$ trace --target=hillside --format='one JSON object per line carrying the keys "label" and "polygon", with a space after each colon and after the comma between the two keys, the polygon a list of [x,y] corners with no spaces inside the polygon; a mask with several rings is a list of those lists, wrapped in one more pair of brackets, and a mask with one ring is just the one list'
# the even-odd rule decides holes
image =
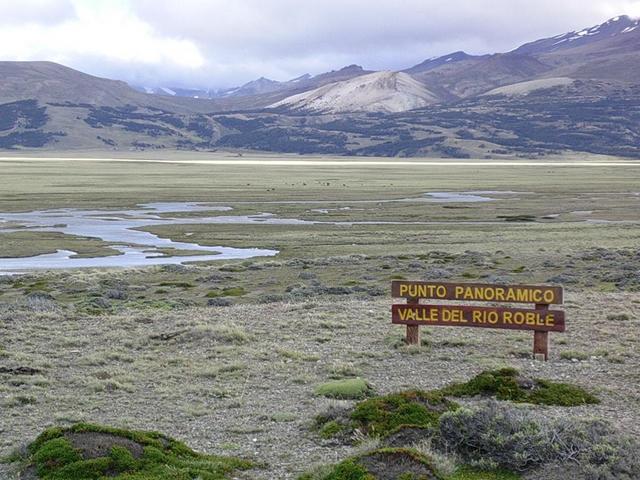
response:
{"label": "hillside", "polygon": [[330,113],[359,112],[398,112],[423,107],[437,102],[438,98],[422,84],[406,73],[384,72],[377,72],[343,81],[329,84],[314,90],[289,97],[270,106],[274,108],[282,107],[300,111]]}

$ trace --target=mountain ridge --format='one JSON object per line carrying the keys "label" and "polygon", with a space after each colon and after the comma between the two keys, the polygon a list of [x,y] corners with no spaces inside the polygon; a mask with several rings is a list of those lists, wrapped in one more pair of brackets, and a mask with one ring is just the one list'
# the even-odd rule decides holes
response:
{"label": "mountain ridge", "polygon": [[[283,152],[397,156],[402,155],[499,157],[503,155],[542,156],[549,152],[569,150],[640,157],[640,21],[621,16],[595,26],[531,42],[506,53],[475,55],[460,52],[429,59],[399,72],[374,72],[355,64],[314,76],[306,74],[285,82],[261,78],[221,93],[164,87],[163,94],[150,94],[133,89],[123,82],[91,76],[51,62],[0,62],[0,148],[111,149],[251,149]],[[562,49],[552,45],[561,41]]]}

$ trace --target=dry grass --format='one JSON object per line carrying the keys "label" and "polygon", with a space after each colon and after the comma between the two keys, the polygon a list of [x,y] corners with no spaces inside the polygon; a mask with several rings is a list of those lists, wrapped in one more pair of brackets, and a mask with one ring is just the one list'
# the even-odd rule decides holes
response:
{"label": "dry grass", "polygon": [[[637,389],[640,352],[639,319],[634,317],[622,322],[607,320],[607,311],[633,311],[640,301],[640,294],[572,293],[567,296],[568,333],[553,335],[554,349],[550,363],[533,363],[526,355],[531,349],[531,335],[522,332],[478,331],[471,329],[432,329],[424,332],[430,346],[413,351],[388,341],[402,335],[402,327],[390,325],[388,310],[391,299],[356,301],[243,305],[224,308],[196,308],[167,314],[130,312],[106,317],[76,317],[58,313],[4,314],[1,329],[3,363],[34,367],[41,371],[34,377],[1,375],[0,397],[5,411],[0,425],[3,435],[1,450],[5,454],[49,425],[86,419],[101,423],[165,431],[208,453],[230,453],[252,456],[270,463],[265,469],[249,473],[249,478],[288,478],[312,464],[331,461],[351,453],[351,448],[327,445],[307,430],[312,418],[334,401],[314,396],[315,386],[337,376],[363,375],[381,394],[409,388],[434,389],[453,381],[463,381],[482,370],[511,364],[527,375],[577,383],[603,398],[602,405],[572,408],[571,415],[607,417],[630,432],[640,433],[640,397]],[[586,351],[589,357],[583,361],[564,360],[563,351]],[[566,410],[546,407],[547,415],[567,415]],[[330,318],[338,328],[328,328],[325,318]]]}

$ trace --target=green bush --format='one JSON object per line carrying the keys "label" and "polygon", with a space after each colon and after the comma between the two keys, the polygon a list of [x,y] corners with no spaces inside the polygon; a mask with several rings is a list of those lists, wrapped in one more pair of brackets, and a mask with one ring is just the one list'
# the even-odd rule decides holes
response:
{"label": "green bush", "polygon": [[402,425],[409,425],[421,427],[427,427],[436,425],[441,414],[447,411],[454,410],[459,407],[454,403],[447,400],[440,394],[420,391],[407,391],[399,393],[369,399],[357,404],[350,417],[356,427],[368,435],[379,436],[386,436]]}
{"label": "green bush", "polygon": [[[154,432],[132,431],[81,423],[66,429],[54,428],[44,431],[28,448],[29,455],[25,458],[14,459],[34,468],[39,478],[46,480],[99,480],[105,478],[128,480],[189,480],[197,478],[201,480],[224,480],[235,470],[252,468],[252,463],[237,458],[206,455],[195,452],[182,443]],[[82,445],[92,445],[92,436],[101,435],[100,443],[113,439],[113,445],[101,455],[95,452],[86,455]]]}
{"label": "green bush", "polygon": [[322,469],[315,473],[308,473],[301,476],[298,480],[372,480],[393,478],[399,480],[440,480],[442,477],[436,473],[429,459],[415,450],[402,448],[398,449],[385,448],[365,453],[345,460],[332,467]]}
{"label": "green bush", "polygon": [[597,398],[579,387],[569,384],[553,382],[541,379],[529,380],[522,378],[517,370],[509,368],[483,372],[467,382],[451,385],[440,390],[441,394],[454,397],[485,396],[492,396],[500,400],[524,403],[565,406],[573,406],[600,403]]}
{"label": "green bush", "polygon": [[330,398],[345,399],[361,399],[365,398],[371,394],[372,389],[368,382],[361,378],[355,378],[351,379],[335,380],[319,385],[315,391],[316,395],[323,396]]}

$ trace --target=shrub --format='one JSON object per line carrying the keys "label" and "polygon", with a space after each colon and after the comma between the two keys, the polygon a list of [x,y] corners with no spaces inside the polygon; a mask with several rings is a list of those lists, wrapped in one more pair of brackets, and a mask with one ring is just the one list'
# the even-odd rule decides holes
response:
{"label": "shrub", "polygon": [[587,353],[576,351],[564,351],[560,353],[560,358],[564,360],[575,360],[582,361],[586,360],[590,357]]}
{"label": "shrub", "polygon": [[206,297],[209,298],[228,297],[232,297],[243,296],[247,294],[246,290],[242,287],[228,287],[228,288],[213,290],[207,293]]}
{"label": "shrub", "polygon": [[440,390],[443,395],[460,397],[481,395],[486,396],[493,396],[500,400],[505,400],[522,403],[527,403],[566,406],[574,406],[586,404],[595,404],[599,402],[597,398],[579,387],[569,384],[553,382],[540,379],[530,380],[521,376],[517,370],[509,368],[483,372],[467,382],[451,385]]}
{"label": "shrub", "polygon": [[391,449],[387,448],[372,451],[361,455],[349,458],[332,467],[322,469],[315,473],[309,473],[301,476],[298,480],[374,480],[378,479],[417,480],[435,480],[441,478],[435,472],[429,459],[415,450],[407,449]]}
{"label": "shrub", "polygon": [[381,436],[387,436],[400,426],[407,425],[422,427],[428,427],[436,425],[441,414],[446,411],[455,410],[459,405],[447,400],[442,396],[436,393],[417,391],[409,391],[370,399],[357,404],[350,417],[357,427],[368,435]]}
{"label": "shrub", "polygon": [[553,458],[553,453],[550,432],[544,430],[538,422],[524,410],[502,408],[495,402],[489,402],[485,407],[472,410],[465,408],[443,414],[439,423],[439,439],[447,450],[454,451],[464,459],[483,467],[492,468],[505,468],[512,471],[523,471],[544,464]]}
{"label": "shrub", "polygon": [[368,382],[361,378],[350,379],[338,380],[327,382],[318,386],[315,391],[316,395],[340,399],[362,399],[370,395],[372,389]]}
{"label": "shrub", "polygon": [[67,429],[55,428],[46,430],[32,443],[28,446],[28,458],[14,459],[24,461],[27,466],[34,469],[39,478],[50,480],[96,480],[101,478],[153,480],[166,480],[194,478],[205,480],[223,480],[235,470],[252,468],[251,462],[229,457],[213,456],[196,453],[184,444],[154,432],[131,431],[80,423]]}
{"label": "shrub", "polygon": [[553,420],[525,409],[511,407],[492,401],[472,410],[466,408],[443,414],[440,419],[437,440],[442,448],[459,455],[465,460],[478,466],[490,468],[502,468],[513,471],[525,471],[546,464],[560,463],[573,465],[572,472],[578,472],[588,480],[632,480],[640,471],[640,444],[634,439],[624,437],[617,433],[608,423],[601,420],[576,420],[564,418]]}
{"label": "shrub", "polygon": [[227,307],[233,305],[233,301],[231,299],[223,297],[219,297],[221,298],[210,298],[207,302],[207,306],[212,307]]}

